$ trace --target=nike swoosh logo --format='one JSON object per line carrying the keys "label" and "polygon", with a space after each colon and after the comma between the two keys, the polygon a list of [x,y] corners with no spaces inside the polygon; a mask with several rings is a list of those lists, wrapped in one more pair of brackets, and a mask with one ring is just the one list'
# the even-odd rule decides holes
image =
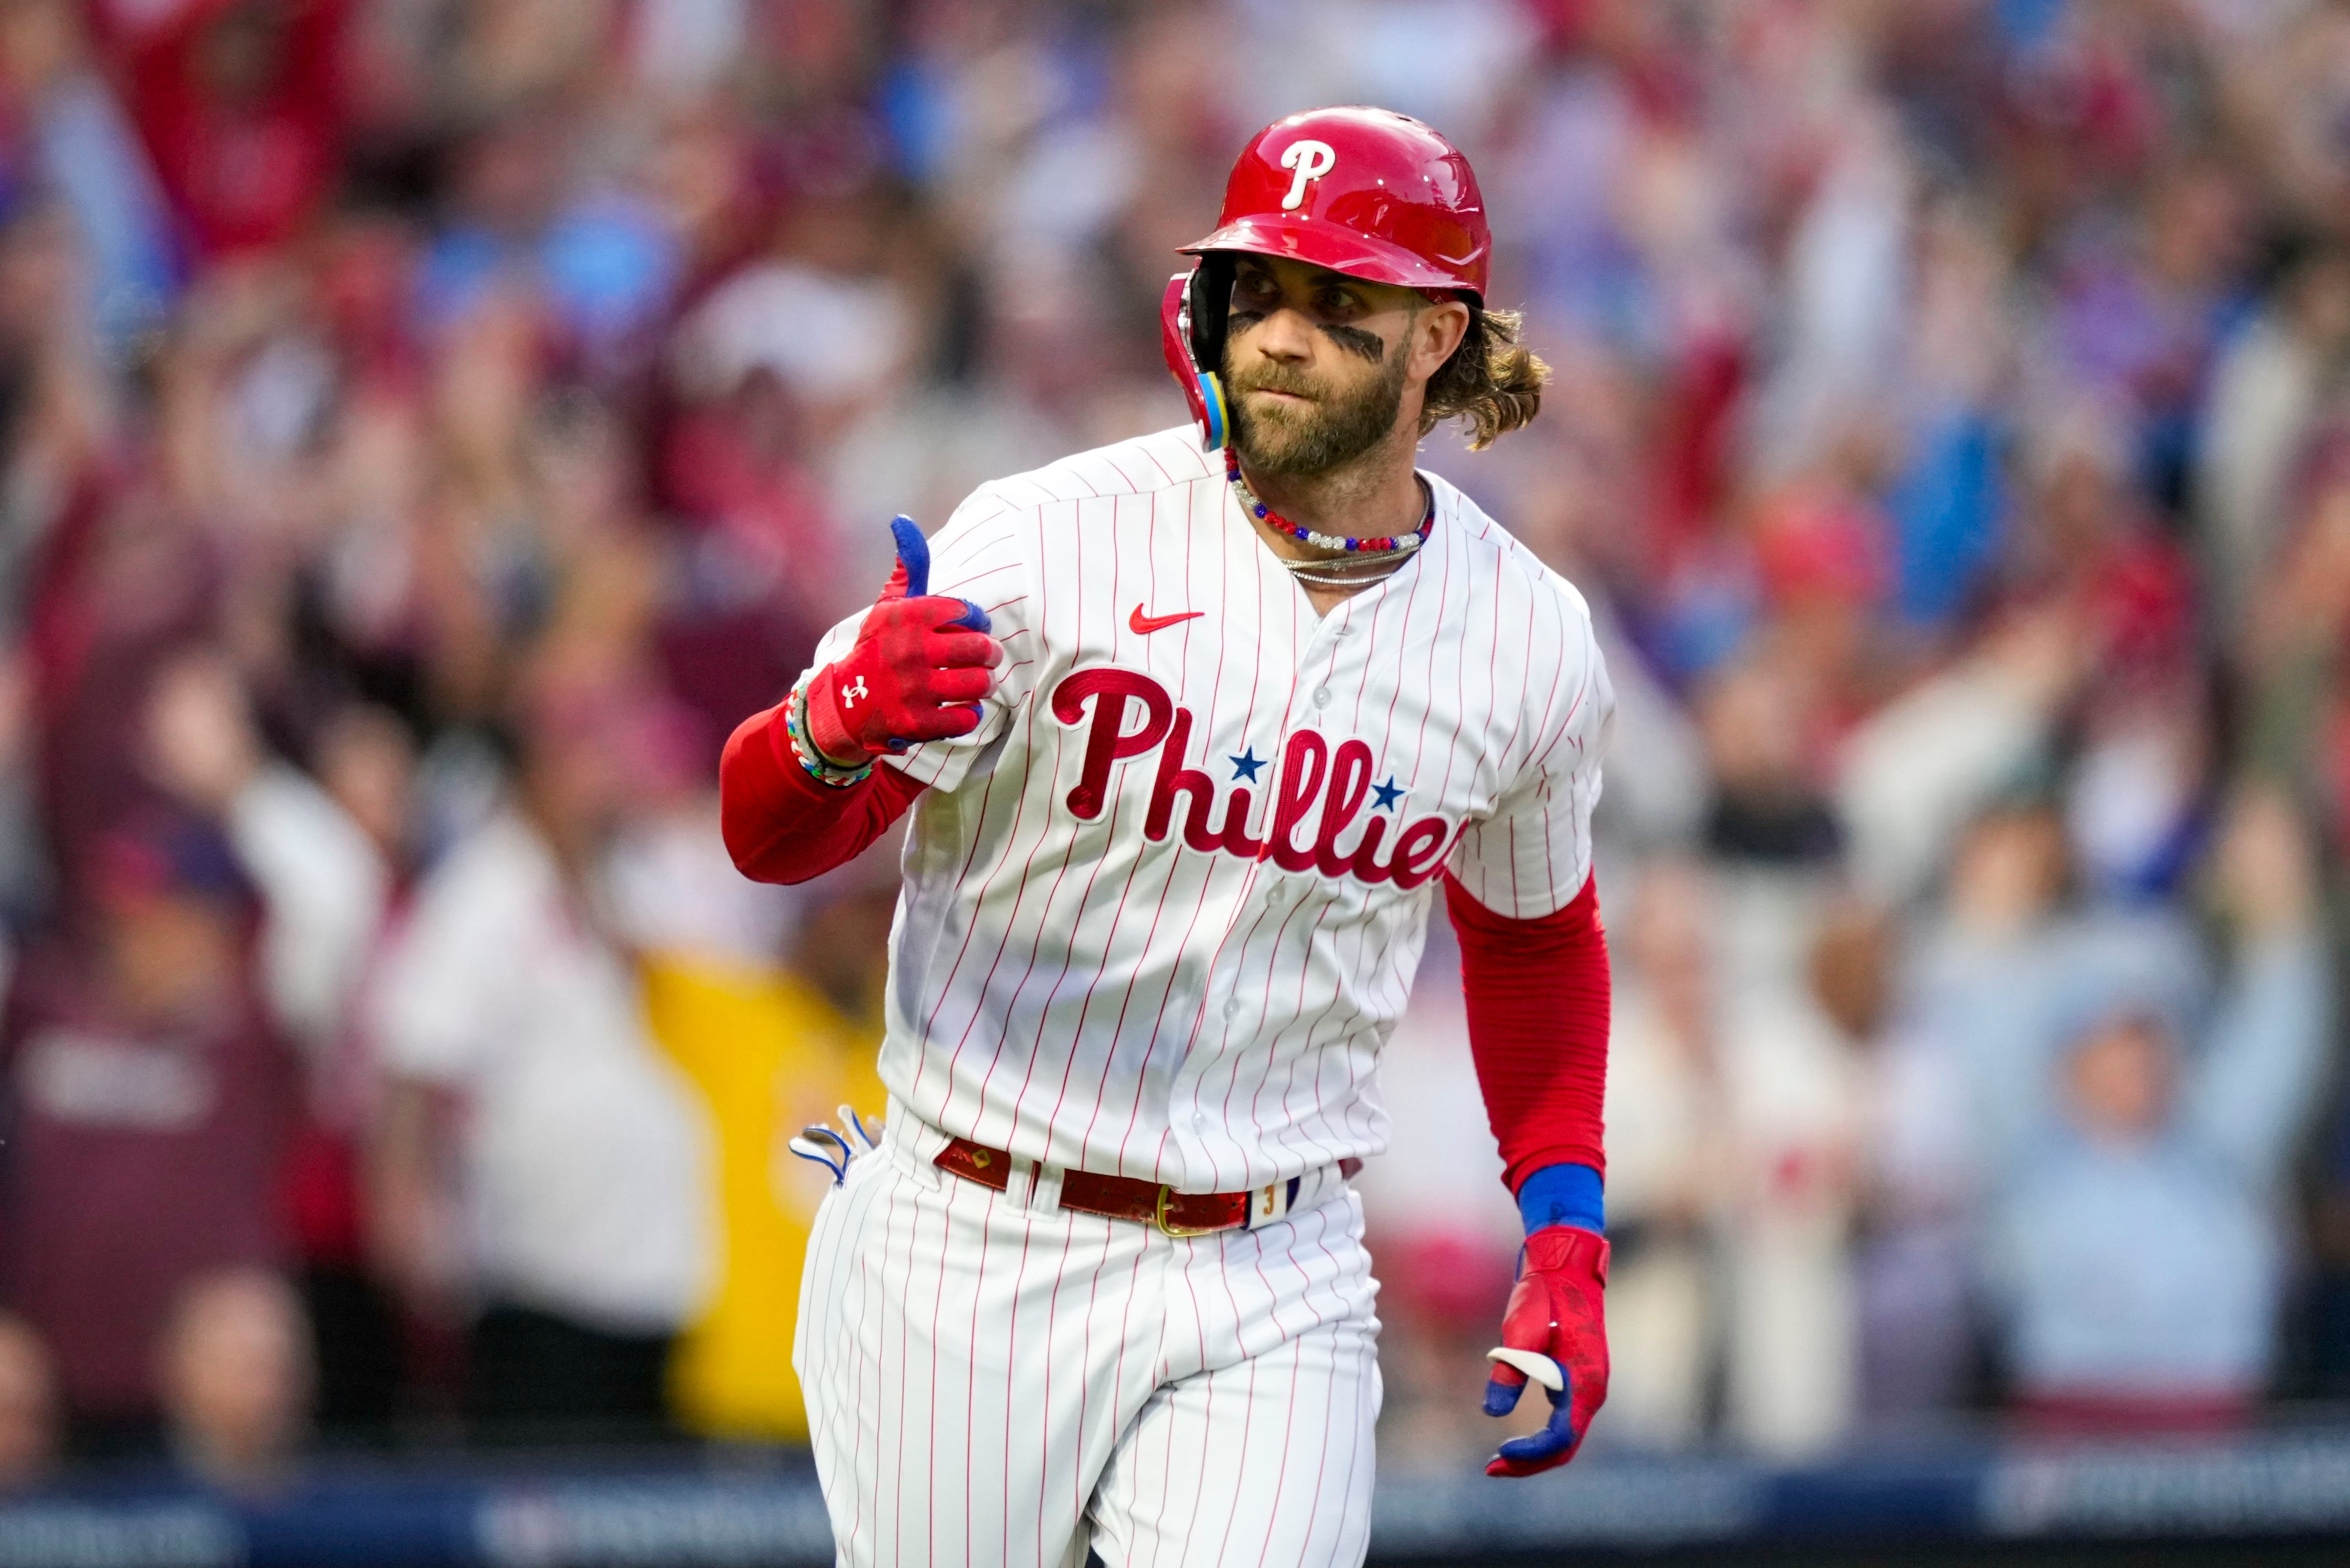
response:
{"label": "nike swoosh logo", "polygon": [[1205,612],[1194,611],[1159,616],[1146,616],[1142,605],[1138,603],[1129,618],[1129,628],[1139,635],[1147,635],[1187,620],[1203,616]]}

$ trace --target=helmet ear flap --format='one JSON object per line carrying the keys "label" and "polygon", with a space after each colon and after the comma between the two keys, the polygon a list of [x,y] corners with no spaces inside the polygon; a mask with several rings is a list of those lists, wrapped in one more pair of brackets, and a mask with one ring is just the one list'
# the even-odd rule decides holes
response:
{"label": "helmet ear flap", "polygon": [[1189,274],[1170,277],[1162,306],[1162,344],[1169,369],[1181,387],[1208,451],[1220,450],[1229,440],[1229,421],[1220,372],[1226,330],[1233,265],[1230,258],[1212,254],[1202,256]]}
{"label": "helmet ear flap", "polygon": [[1201,373],[1220,375],[1227,332],[1231,296],[1235,269],[1233,258],[1226,253],[1211,252],[1201,254],[1191,273],[1186,292],[1190,347],[1194,366]]}

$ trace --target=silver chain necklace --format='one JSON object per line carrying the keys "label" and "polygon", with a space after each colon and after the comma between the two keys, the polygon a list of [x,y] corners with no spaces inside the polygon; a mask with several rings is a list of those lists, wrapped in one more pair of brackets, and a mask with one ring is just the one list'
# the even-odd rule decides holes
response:
{"label": "silver chain necklace", "polygon": [[[1334,588],[1367,587],[1388,578],[1416,555],[1430,535],[1436,508],[1432,490],[1419,480],[1428,502],[1420,530],[1397,537],[1391,547],[1366,551],[1357,543],[1352,550],[1341,548],[1326,556],[1297,559],[1276,554],[1276,558],[1296,581],[1311,587]],[[1269,514],[1239,476],[1234,462],[1228,475],[1245,513],[1263,517]],[[1283,531],[1302,536],[1302,532],[1284,519],[1274,519]],[[1319,543],[1322,536],[1315,535],[1313,543]]]}
{"label": "silver chain necklace", "polygon": [[1276,557],[1296,581],[1315,587],[1342,587],[1368,586],[1394,574],[1417,552],[1413,547],[1369,555],[1356,555],[1337,560]]}

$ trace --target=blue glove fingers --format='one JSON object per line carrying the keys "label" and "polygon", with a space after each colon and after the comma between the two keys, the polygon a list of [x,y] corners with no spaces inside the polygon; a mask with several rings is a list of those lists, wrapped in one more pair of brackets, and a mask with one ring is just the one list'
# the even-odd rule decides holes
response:
{"label": "blue glove fingers", "polygon": [[[926,537],[910,517],[901,514],[892,520],[890,526],[899,561],[907,573],[906,598],[928,597],[931,557]],[[966,614],[941,625],[983,633],[991,630],[990,618],[984,610],[969,599],[962,599]]]}
{"label": "blue glove fingers", "polygon": [[[900,514],[889,524],[898,559],[906,573],[905,598],[928,597],[931,557],[927,538],[910,518]],[[965,614],[941,624],[941,629],[950,627],[980,633],[992,631],[991,618],[982,607],[964,597]],[[917,742],[895,736],[886,742],[891,753],[903,753]],[[975,704],[970,706],[975,719],[983,718],[983,710]]]}
{"label": "blue glove fingers", "polygon": [[1545,1393],[1554,1407],[1550,1420],[1541,1431],[1503,1442],[1496,1451],[1502,1459],[1517,1463],[1538,1464],[1556,1458],[1573,1449],[1578,1439],[1572,1428],[1572,1403],[1568,1393]]}
{"label": "blue glove fingers", "polygon": [[899,514],[890,524],[898,558],[907,572],[906,597],[914,598],[927,597],[931,560],[927,541],[920,530],[907,515]]}
{"label": "blue glove fingers", "polygon": [[1523,1380],[1513,1386],[1497,1378],[1489,1381],[1483,1398],[1483,1411],[1490,1417],[1497,1417],[1508,1414],[1514,1409],[1527,1385]]}

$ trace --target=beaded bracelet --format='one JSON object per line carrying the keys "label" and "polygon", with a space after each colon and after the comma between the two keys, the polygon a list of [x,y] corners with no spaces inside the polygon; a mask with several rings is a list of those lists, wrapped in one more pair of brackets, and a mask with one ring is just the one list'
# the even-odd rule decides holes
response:
{"label": "beaded bracelet", "polygon": [[847,788],[862,782],[871,774],[875,764],[872,757],[858,766],[845,768],[827,760],[814,742],[807,727],[808,688],[805,682],[792,691],[785,708],[785,730],[795,759],[813,779],[832,788]]}

